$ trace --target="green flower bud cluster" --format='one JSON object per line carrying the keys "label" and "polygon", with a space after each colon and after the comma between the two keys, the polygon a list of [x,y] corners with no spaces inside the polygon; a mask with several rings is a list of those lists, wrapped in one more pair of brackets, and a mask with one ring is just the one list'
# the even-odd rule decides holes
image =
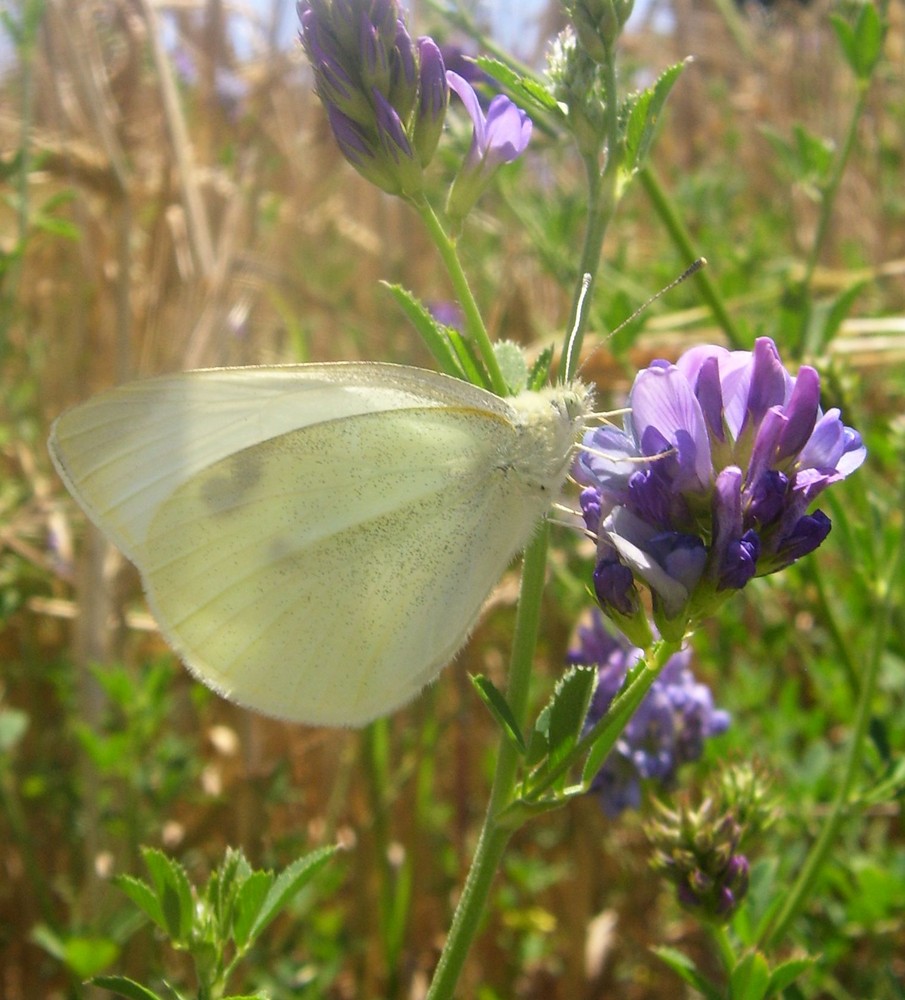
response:
{"label": "green flower bud cluster", "polygon": [[554,42],[548,57],[547,76],[555,99],[565,108],[570,129],[583,156],[596,158],[602,150],[606,133],[606,95],[602,83],[598,64],[586,50],[570,26],[562,31]]}
{"label": "green flower bud cluster", "polygon": [[708,788],[709,793],[697,809],[687,802],[671,807],[660,801],[654,802],[655,816],[645,824],[645,833],[654,850],[650,865],[676,886],[677,896],[681,905],[703,920],[717,924],[727,923],[746,896],[749,882],[749,860],[741,850],[742,842],[748,842],[773,820],[773,806],[769,798],[767,778],[755,764],[743,763],[730,766],[714,778]]}
{"label": "green flower bud cluster", "polygon": [[581,48],[597,63],[604,64],[612,58],[612,49],[633,8],[634,0],[569,0],[565,6],[574,26]]}

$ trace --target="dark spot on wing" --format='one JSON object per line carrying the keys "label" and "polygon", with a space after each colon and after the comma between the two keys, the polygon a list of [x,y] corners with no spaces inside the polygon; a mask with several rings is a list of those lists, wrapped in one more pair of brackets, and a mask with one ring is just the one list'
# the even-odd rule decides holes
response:
{"label": "dark spot on wing", "polygon": [[254,448],[246,448],[217,464],[217,474],[206,479],[200,491],[203,502],[214,515],[223,514],[242,504],[261,477],[262,471],[260,457]]}

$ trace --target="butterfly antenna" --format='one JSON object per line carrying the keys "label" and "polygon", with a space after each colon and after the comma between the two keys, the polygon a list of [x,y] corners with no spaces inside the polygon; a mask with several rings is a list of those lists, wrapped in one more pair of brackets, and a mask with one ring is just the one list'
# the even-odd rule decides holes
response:
{"label": "butterfly antenna", "polygon": [[574,373],[578,367],[574,354],[580,343],[579,333],[581,329],[586,306],[586,302],[592,279],[591,272],[585,272],[582,277],[576,305],[574,322],[567,339],[567,346],[563,371],[567,373]]}
{"label": "butterfly antenna", "polygon": [[[639,316],[654,302],[702,269],[707,266],[707,258],[701,257],[697,259],[676,278],[653,295],[635,310],[604,338],[603,342],[596,347],[584,364],[602,347],[604,343],[622,330]],[[585,275],[589,284],[590,275]],[[583,294],[586,287],[583,279]],[[572,343],[572,339],[570,335],[570,350]]]}

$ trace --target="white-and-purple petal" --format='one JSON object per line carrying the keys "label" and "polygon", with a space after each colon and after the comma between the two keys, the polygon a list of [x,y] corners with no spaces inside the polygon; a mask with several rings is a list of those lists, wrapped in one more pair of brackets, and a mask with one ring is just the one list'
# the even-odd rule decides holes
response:
{"label": "white-and-purple petal", "polygon": [[675,450],[680,479],[674,483],[677,489],[692,488],[708,488],[712,478],[712,466],[709,437],[700,405],[687,380],[677,367],[670,365],[657,367],[652,366],[638,374],[628,400],[632,413],[632,424],[636,439],[644,448],[653,447],[651,431],[658,433]]}

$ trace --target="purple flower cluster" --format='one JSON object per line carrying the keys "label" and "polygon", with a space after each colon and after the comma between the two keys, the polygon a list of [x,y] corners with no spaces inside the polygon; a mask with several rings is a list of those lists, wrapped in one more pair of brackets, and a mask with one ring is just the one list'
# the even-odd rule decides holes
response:
{"label": "purple flower cluster", "polygon": [[635,638],[641,633],[638,582],[650,587],[657,626],[670,640],[680,638],[689,623],[707,615],[730,592],[741,588],[753,577],[776,572],[818,547],[830,531],[830,519],[821,511],[807,512],[815,498],[828,486],[845,478],[862,464],[867,453],[857,432],[843,424],[836,408],[823,413],[819,405],[819,376],[813,368],[803,365],[795,378],[784,368],[773,340],[760,338],[750,353],[703,345],[685,352],[674,365],[661,360],[639,373],[632,387],[623,429],[605,425],[586,434],[574,474],[585,488],[580,501],[588,529],[599,539],[594,584],[600,606]]}
{"label": "purple flower cluster", "polygon": [[[605,813],[613,819],[626,808],[639,808],[641,801],[641,781],[651,779],[667,789],[674,782],[678,768],[683,764],[700,758],[706,738],[724,733],[730,723],[729,713],[715,708],[710,688],[696,681],[689,667],[690,651],[684,650],[670,658],[626,727],[592,783],[592,790],[598,793]],[[598,683],[586,722],[588,730],[603,717],[622,686],[628,672],[642,656],[642,651],[621,637],[616,637],[607,630],[601,614],[595,608],[591,624],[578,629],[578,647],[569,653],[569,663],[597,666]]]}
{"label": "purple flower cluster", "polygon": [[331,128],[346,159],[367,178],[391,194],[414,195],[421,191],[423,169],[433,157],[442,129],[448,101],[445,65],[439,48],[431,38],[411,39],[395,0],[306,0],[297,4],[301,27],[301,40],[314,71],[317,92],[326,109]]}
{"label": "purple flower cluster", "polygon": [[297,4],[302,44],[314,71],[317,94],[324,105],[332,131],[344,156],[364,177],[391,194],[414,198],[423,192],[423,170],[433,158],[443,127],[451,88],[460,96],[472,120],[474,133],[471,149],[450,191],[449,209],[456,223],[462,221],[501,164],[510,162],[524,151],[531,133],[531,120],[506,97],[498,94],[491,102],[485,115],[475,90],[463,76],[446,70],[440,47],[429,37],[411,38],[396,0],[303,0]]}

